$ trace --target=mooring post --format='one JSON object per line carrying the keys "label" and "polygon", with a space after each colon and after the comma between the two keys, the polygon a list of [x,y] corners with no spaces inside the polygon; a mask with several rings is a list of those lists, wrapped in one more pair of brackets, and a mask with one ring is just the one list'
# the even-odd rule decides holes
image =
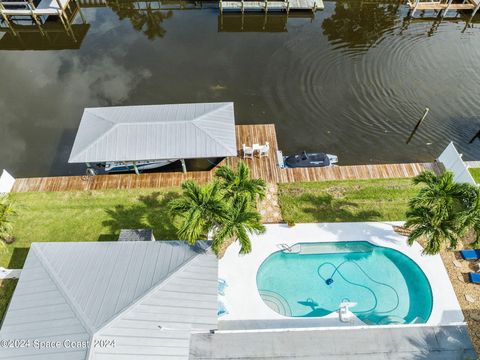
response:
{"label": "mooring post", "polygon": [[417,130],[424,120],[429,112],[429,108],[427,107],[426,107],[423,115],[419,120],[416,125],[406,142],[407,144],[410,142]]}

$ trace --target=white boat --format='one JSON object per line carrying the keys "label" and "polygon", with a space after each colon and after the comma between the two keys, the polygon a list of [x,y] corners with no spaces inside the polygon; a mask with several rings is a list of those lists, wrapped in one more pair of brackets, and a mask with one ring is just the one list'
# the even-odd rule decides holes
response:
{"label": "white boat", "polygon": [[157,160],[131,161],[127,161],[105,162],[105,172],[126,172],[135,171],[135,165],[139,172],[140,171],[153,169],[165,166],[178,160],[179,159],[170,159],[166,160]]}

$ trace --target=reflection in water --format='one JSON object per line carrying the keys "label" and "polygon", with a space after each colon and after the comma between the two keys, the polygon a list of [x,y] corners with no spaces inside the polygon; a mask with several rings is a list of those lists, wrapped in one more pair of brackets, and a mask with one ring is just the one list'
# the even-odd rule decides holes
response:
{"label": "reflection in water", "polygon": [[0,28],[0,32],[4,33],[0,40],[0,50],[52,50],[75,49],[79,49],[90,27],[90,24],[74,24],[70,26],[71,32],[56,22],[52,22],[42,25],[42,30],[36,25],[14,25],[15,35],[9,28]]}
{"label": "reflection in water", "polygon": [[[353,0],[325,1],[325,11],[318,11],[313,18],[298,18],[292,13],[288,16],[270,14],[265,20],[264,14],[219,17],[218,9],[206,8],[188,11],[175,10],[176,3],[82,0],[81,4],[89,29],[85,36],[78,35],[79,44],[65,44],[60,35],[48,51],[0,51],[0,168],[5,167],[18,177],[83,173],[84,169],[66,164],[83,108],[100,106],[222,101],[234,101],[237,124],[275,123],[280,146],[286,154],[302,151],[328,151],[339,155],[341,164],[357,164],[433,160],[452,139],[467,159],[480,158],[480,142],[468,143],[480,127],[478,98],[480,78],[477,61],[480,57],[480,31],[475,25],[464,30],[464,18],[437,23],[433,36],[428,36],[433,22],[414,20],[409,23],[403,20],[408,11],[407,6],[370,0]],[[409,145],[404,143],[426,106],[432,111]],[[42,38],[23,49],[47,49],[46,40]],[[0,43],[9,44],[11,40],[6,32]],[[2,49],[15,49],[12,44]]]}
{"label": "reflection in water", "polygon": [[[5,16],[0,24],[0,50],[50,50],[79,49],[86,34],[90,26],[86,21],[79,4],[77,1],[71,0],[61,15],[37,16],[32,18],[21,16]],[[12,3],[22,9],[28,2],[17,1],[19,2]],[[31,6],[39,5],[40,1],[36,0]],[[76,23],[77,18],[81,19],[81,23]]]}
{"label": "reflection in water", "polygon": [[150,41],[156,38],[164,38],[166,31],[161,25],[163,21],[172,17],[174,13],[170,10],[164,11],[161,10],[161,2],[139,2],[128,0],[121,0],[117,1],[111,1],[106,4],[118,15],[120,20],[129,19],[132,25],[135,30],[143,32]]}
{"label": "reflection in water", "polygon": [[394,0],[390,2],[386,1],[342,0],[335,1],[335,12],[328,18],[323,21],[322,26],[324,33],[332,43],[341,42],[342,46],[366,50],[377,43],[385,36],[385,33],[391,31],[397,19],[397,13],[399,8],[403,1],[399,0]]}
{"label": "reflection in water", "polygon": [[282,12],[266,13],[246,13],[242,14],[234,13],[223,13],[218,16],[218,32],[287,32],[287,26],[289,18],[300,18],[312,20],[315,15],[309,11],[307,12],[299,12],[288,15]]}

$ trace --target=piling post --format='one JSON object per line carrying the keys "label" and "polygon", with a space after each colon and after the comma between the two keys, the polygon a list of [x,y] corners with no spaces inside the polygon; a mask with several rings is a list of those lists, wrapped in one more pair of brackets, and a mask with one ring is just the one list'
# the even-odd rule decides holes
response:
{"label": "piling post", "polygon": [[180,160],[182,165],[182,169],[183,173],[186,173],[187,172],[186,163],[185,165],[185,161],[186,160],[182,159]]}
{"label": "piling post", "polygon": [[429,112],[429,108],[427,107],[426,107],[423,115],[419,120],[416,125],[406,142],[408,144],[411,140],[418,129],[422,123],[425,119]]}

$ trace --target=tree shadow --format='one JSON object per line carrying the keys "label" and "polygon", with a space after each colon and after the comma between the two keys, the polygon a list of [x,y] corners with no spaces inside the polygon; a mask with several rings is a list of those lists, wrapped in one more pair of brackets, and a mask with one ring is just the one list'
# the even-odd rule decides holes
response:
{"label": "tree shadow", "polygon": [[162,193],[160,192],[155,192],[148,195],[138,197],[139,202],[132,206],[117,205],[112,209],[107,209],[106,212],[110,218],[101,223],[109,228],[110,234],[101,234],[98,241],[108,241],[117,240],[121,229],[152,229],[156,239],[161,240],[173,240],[177,239],[176,228],[171,219],[168,212],[168,203],[172,200],[179,197],[179,193],[173,192]]}
{"label": "tree shadow", "polygon": [[316,222],[326,222],[345,221],[343,222],[369,221],[378,219],[381,215],[381,213],[377,211],[373,210],[351,211],[359,206],[358,204],[336,198],[329,194],[316,195],[309,193],[300,195],[300,201],[307,204],[303,211],[313,216]]}

